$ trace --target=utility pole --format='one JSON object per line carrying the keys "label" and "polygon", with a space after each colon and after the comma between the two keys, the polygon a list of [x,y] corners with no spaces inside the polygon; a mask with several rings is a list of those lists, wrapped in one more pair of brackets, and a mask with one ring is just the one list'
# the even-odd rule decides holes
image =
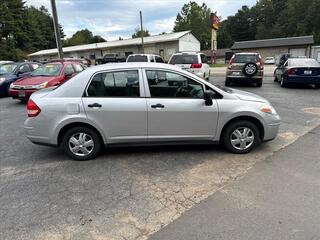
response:
{"label": "utility pole", "polygon": [[61,40],[60,30],[58,21],[58,17],[57,12],[55,0],[51,0],[51,4],[53,19],[54,30],[55,32],[56,43],[58,51],[58,56],[61,60],[63,58],[63,54]]}
{"label": "utility pole", "polygon": [[143,30],[143,24],[142,15],[142,11],[140,11],[140,19],[141,31],[141,35],[142,49],[142,54],[144,54],[144,45]]}

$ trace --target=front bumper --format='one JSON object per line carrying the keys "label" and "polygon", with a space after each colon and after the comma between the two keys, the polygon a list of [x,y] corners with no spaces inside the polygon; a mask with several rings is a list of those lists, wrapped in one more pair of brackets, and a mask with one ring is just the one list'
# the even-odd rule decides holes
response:
{"label": "front bumper", "polygon": [[278,134],[281,122],[281,119],[279,115],[272,115],[271,117],[270,115],[268,122],[265,126],[265,131],[263,141],[270,141],[276,138]]}
{"label": "front bumper", "polygon": [[29,99],[32,93],[36,92],[37,90],[34,89],[30,90],[25,90],[11,89],[10,87],[9,92],[9,94],[12,98],[17,99]]}

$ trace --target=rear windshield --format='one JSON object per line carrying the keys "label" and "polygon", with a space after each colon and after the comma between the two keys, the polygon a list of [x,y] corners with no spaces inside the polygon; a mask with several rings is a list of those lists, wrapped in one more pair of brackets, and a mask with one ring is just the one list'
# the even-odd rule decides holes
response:
{"label": "rear windshield", "polygon": [[33,76],[56,76],[60,75],[60,72],[62,68],[62,64],[46,64],[42,66],[41,66],[34,71],[32,73]]}
{"label": "rear windshield", "polygon": [[135,55],[133,56],[129,56],[127,62],[148,62],[148,60],[147,56],[139,55]]}
{"label": "rear windshield", "polygon": [[170,60],[169,64],[191,64],[198,63],[198,56],[193,54],[194,55],[189,54],[185,54],[187,55],[176,55],[172,56],[171,60]]}
{"label": "rear windshield", "polygon": [[290,59],[288,60],[289,66],[298,66],[315,67],[320,67],[320,64],[314,59]]}
{"label": "rear windshield", "polygon": [[254,62],[258,62],[259,58],[258,55],[254,54],[237,54],[236,56],[235,54],[234,62],[237,63],[243,63]]}

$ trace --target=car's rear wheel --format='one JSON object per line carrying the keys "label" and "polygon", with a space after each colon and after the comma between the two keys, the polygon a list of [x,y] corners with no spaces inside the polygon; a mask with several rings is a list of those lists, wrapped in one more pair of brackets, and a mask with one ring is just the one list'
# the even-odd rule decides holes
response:
{"label": "car's rear wheel", "polygon": [[70,129],[64,134],[62,142],[62,147],[67,154],[69,156],[73,159],[78,161],[89,160],[94,158],[100,153],[102,142],[98,134],[93,130],[89,128],[85,127],[75,127]]}
{"label": "car's rear wheel", "polygon": [[243,121],[238,121],[230,124],[226,128],[222,134],[221,138],[221,142],[226,149],[230,152],[240,154],[247,153],[260,144],[261,140],[260,137],[260,133],[256,125],[250,121],[242,120]]}
{"label": "car's rear wheel", "polygon": [[284,88],[287,87],[288,83],[287,85],[287,81],[282,77],[284,76],[281,77],[280,86]]}

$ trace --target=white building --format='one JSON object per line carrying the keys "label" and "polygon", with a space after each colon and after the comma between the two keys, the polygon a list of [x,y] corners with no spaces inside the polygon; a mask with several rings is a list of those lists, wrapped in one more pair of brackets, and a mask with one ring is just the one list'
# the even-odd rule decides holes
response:
{"label": "white building", "polygon": [[[144,38],[145,53],[153,54],[157,54],[163,57],[167,62],[172,54],[181,51],[200,51],[200,41],[189,31],[181,32],[171,33],[147,37]],[[90,44],[67,47],[63,48],[64,56],[65,57],[81,58],[82,57],[90,59],[94,61],[95,59],[99,58],[108,53],[116,53],[122,56],[127,56],[134,53],[141,53],[142,49],[141,38],[136,38],[134,39],[129,39]],[[57,49],[49,49],[47,50],[42,50],[28,55],[31,60],[45,60],[57,58]]]}

